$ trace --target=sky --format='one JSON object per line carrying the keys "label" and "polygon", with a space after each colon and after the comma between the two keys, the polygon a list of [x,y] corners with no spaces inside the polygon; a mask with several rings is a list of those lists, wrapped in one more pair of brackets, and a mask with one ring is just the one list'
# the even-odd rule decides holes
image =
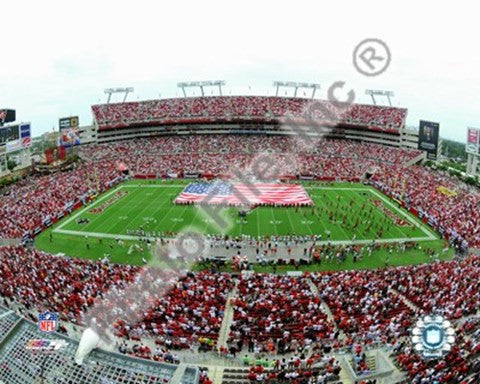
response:
{"label": "sky", "polygon": [[[273,81],[297,81],[321,84],[319,96],[326,99],[328,86],[337,81],[345,81],[345,90],[353,89],[358,103],[372,103],[364,89],[394,90],[393,105],[408,108],[407,126],[417,126],[420,119],[439,122],[441,137],[462,141],[466,140],[466,127],[480,127],[480,46],[477,41],[478,29],[476,2],[394,1],[249,1],[145,1],[27,1],[17,0],[2,3],[0,78],[0,106],[17,109],[17,121],[31,121],[34,137],[58,127],[58,117],[79,115],[81,126],[92,122],[91,105],[106,101],[105,88],[130,86],[136,89],[129,97],[130,101],[181,96],[181,92],[177,85],[179,81],[226,80],[225,94],[274,95]],[[353,65],[353,52],[357,44],[367,38],[379,38],[389,46],[392,61],[383,74],[373,77],[360,74]]]}

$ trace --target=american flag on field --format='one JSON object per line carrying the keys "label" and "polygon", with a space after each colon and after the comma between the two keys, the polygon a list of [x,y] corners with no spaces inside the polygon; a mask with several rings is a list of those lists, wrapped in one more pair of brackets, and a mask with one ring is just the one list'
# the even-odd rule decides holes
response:
{"label": "american flag on field", "polygon": [[261,183],[247,184],[223,182],[208,183],[204,182],[190,183],[175,200],[176,204],[198,203],[209,204],[232,205],[240,205],[255,206],[263,204],[272,205],[314,205],[306,190],[300,185],[279,184]]}
{"label": "american flag on field", "polygon": [[31,144],[31,137],[30,124],[24,124],[20,125],[20,135],[22,147],[29,147]]}

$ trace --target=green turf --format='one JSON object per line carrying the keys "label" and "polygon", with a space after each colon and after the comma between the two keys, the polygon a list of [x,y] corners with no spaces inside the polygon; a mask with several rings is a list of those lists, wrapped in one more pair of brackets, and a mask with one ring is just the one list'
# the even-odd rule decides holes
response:
{"label": "green turf", "polygon": [[[36,240],[36,247],[55,253],[61,252],[73,256],[99,259],[106,253],[110,253],[112,261],[121,263],[142,264],[142,258],[150,259],[150,250],[142,243],[145,253],[134,251],[127,255],[129,247],[138,241],[129,231],[141,228],[151,235],[162,235],[194,230],[202,233],[215,234],[263,236],[296,234],[301,235],[321,234],[325,241],[329,231],[332,241],[349,241],[353,239],[368,241],[377,238],[386,241],[416,239],[441,248],[441,242],[431,229],[373,188],[360,184],[337,184],[303,183],[315,204],[315,208],[286,208],[260,207],[249,212],[245,223],[240,219],[236,208],[224,208],[220,214],[231,224],[227,227],[217,228],[214,220],[198,207],[174,205],[173,201],[189,182],[176,180],[172,181],[129,181],[105,193],[87,206],[74,213],[40,235]],[[423,257],[420,251],[405,256],[402,260],[391,259],[391,264],[400,265],[428,261],[428,257]],[[379,267],[384,265],[384,256],[380,254],[350,267],[359,268]],[[349,268],[342,263],[338,268],[335,264],[319,267],[330,269]],[[124,237],[124,245],[120,248],[114,239],[118,236]],[[397,225],[396,218],[402,218],[409,225]],[[77,224],[79,218],[89,219],[89,224]],[[103,207],[100,213],[91,211]]]}
{"label": "green turf", "polygon": [[[271,265],[262,266],[258,264],[254,265],[255,272],[270,273],[275,272],[281,274],[291,271],[315,272],[328,271],[353,270],[358,270],[384,268],[394,266],[414,265],[432,262],[436,260],[448,260],[452,258],[454,253],[453,249],[443,248],[443,242],[438,240],[420,242],[415,249],[408,250],[404,253],[394,253],[387,259],[388,250],[382,249],[374,251],[371,256],[365,257],[361,260],[353,261],[353,255],[349,254],[346,260],[340,263],[336,260],[310,264],[306,265],[299,265],[298,268],[292,265],[279,265],[275,268]],[[236,272],[229,263],[223,266],[219,267],[213,263],[207,262],[195,266],[195,270],[210,269],[214,269],[221,272]],[[437,256],[432,258],[426,251],[433,250]]]}

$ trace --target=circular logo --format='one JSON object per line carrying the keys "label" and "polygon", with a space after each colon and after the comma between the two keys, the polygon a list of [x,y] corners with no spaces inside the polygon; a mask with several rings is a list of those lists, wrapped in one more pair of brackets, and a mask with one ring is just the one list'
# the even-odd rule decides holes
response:
{"label": "circular logo", "polygon": [[454,331],[451,322],[438,315],[433,315],[431,316],[425,316],[418,320],[412,332],[411,340],[415,350],[426,359],[433,358],[439,358],[449,353],[455,340],[454,335]]}
{"label": "circular logo", "polygon": [[422,335],[422,339],[424,347],[430,350],[434,350],[442,347],[444,343],[445,339],[445,333],[444,328],[436,324],[428,324],[423,330]]}
{"label": "circular logo", "polygon": [[353,54],[353,62],[354,66],[358,72],[366,76],[378,76],[386,70],[390,64],[391,60],[391,55],[390,50],[386,43],[379,39],[373,38],[369,38],[361,41],[355,48]]}

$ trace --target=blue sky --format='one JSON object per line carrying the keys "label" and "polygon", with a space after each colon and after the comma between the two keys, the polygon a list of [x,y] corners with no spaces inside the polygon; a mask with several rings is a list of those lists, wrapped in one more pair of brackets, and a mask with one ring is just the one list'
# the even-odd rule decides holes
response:
{"label": "blue sky", "polygon": [[[2,58],[0,62],[0,106],[16,108],[19,120],[32,122],[34,136],[58,127],[58,117],[78,114],[82,125],[92,121],[90,105],[106,100],[103,90],[108,87],[134,86],[135,91],[130,100],[180,96],[178,81],[223,79],[227,81],[226,94],[273,94],[273,80],[316,82],[323,85],[319,95],[325,98],[329,85],[338,80],[346,82],[346,87],[356,92],[358,102],[370,103],[364,89],[386,89],[395,91],[394,105],[409,108],[407,125],[418,125],[418,119],[424,119],[440,122],[442,137],[465,141],[467,126],[480,127],[480,50],[478,43],[477,10],[474,2],[462,2],[461,6],[448,6],[441,3],[410,1],[395,2],[375,1],[246,1],[239,2],[219,1],[183,2],[137,1],[96,2],[90,0],[74,2],[48,1],[18,1],[2,4]],[[384,74],[373,78],[358,74],[352,64],[352,53],[357,43],[368,37],[380,38],[390,46],[393,62]]]}

